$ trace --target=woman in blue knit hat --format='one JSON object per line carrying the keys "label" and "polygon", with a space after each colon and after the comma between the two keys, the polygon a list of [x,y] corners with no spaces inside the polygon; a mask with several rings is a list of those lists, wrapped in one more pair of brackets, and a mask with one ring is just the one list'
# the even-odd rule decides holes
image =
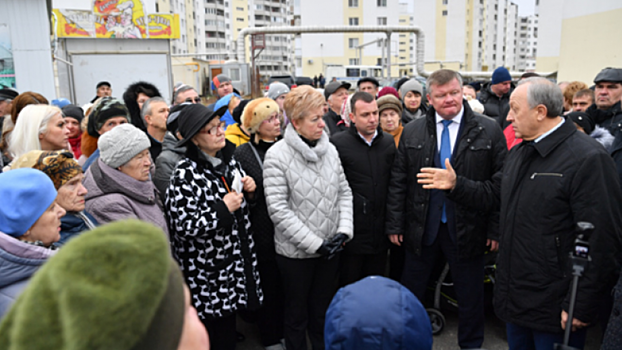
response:
{"label": "woman in blue knit hat", "polygon": [[53,244],[60,239],[60,233],[61,217],[65,215],[65,211],[55,201],[57,192],[51,179],[41,171],[28,168],[24,168],[10,171],[0,174],[0,319],[4,315],[13,302],[25,287],[31,277],[49,257],[54,255]]}

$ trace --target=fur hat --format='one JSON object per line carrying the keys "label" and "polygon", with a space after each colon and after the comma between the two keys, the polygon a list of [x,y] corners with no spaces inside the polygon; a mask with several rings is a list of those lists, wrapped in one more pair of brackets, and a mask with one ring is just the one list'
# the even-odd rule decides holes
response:
{"label": "fur hat", "polygon": [[399,99],[394,96],[394,95],[389,94],[381,97],[377,100],[378,109],[379,111],[379,116],[384,110],[388,109],[392,109],[394,110],[401,116],[403,111],[402,108],[402,104]]}
{"label": "fur hat", "polygon": [[94,137],[99,137],[99,131],[104,125],[107,120],[116,117],[125,117],[130,122],[131,120],[130,115],[123,101],[112,97],[103,97],[100,101],[94,108],[89,116],[87,130],[90,135]]}
{"label": "fur hat", "polygon": [[76,176],[82,173],[82,169],[69,150],[49,151],[34,150],[23,155],[14,161],[11,169],[24,168],[31,168],[39,170],[45,173],[53,181],[55,189],[57,190],[66,183]]}
{"label": "fur hat", "polygon": [[279,106],[275,101],[269,98],[259,98],[248,103],[243,112],[242,119],[243,126],[251,133],[256,133],[258,130],[261,123],[269,118],[274,113],[279,113]]}
{"label": "fur hat", "polygon": [[[19,237],[26,233],[39,218],[50,206],[54,201],[57,195],[54,185],[48,176],[42,172],[38,170],[27,168],[13,170],[0,174],[0,195],[3,205],[0,206],[0,231],[8,235],[15,237]],[[1,345],[0,348],[8,348]]]}
{"label": "fur hat", "polygon": [[176,349],[181,339],[185,314],[184,280],[178,266],[170,257],[168,242],[161,230],[149,224],[135,220],[126,220],[99,227],[82,234],[69,242],[52,258],[38,270],[13,306],[5,316],[0,327],[0,348],[17,350],[36,349],[115,349],[119,350],[162,349]]}
{"label": "fur hat", "polygon": [[151,144],[145,133],[136,127],[130,124],[121,124],[101,136],[98,140],[98,148],[100,151],[100,158],[105,164],[113,168],[117,168],[125,164],[141,152],[150,148]]}

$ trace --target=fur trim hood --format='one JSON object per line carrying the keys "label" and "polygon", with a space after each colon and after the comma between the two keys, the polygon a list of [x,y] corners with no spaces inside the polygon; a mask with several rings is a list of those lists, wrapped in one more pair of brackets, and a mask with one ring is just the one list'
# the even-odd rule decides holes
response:
{"label": "fur trim hood", "polygon": [[614,136],[606,129],[602,127],[596,126],[594,131],[590,134],[590,136],[601,144],[608,150],[612,144],[614,140]]}

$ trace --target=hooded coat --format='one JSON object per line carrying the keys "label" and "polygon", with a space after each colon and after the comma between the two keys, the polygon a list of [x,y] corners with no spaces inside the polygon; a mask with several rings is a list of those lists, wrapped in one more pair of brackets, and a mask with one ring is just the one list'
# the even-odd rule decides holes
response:
{"label": "hooded coat", "polygon": [[164,195],[169,185],[170,178],[179,162],[184,156],[186,150],[186,146],[179,146],[176,144],[180,141],[171,133],[167,132],[162,144],[162,151],[159,156],[155,160],[155,173],[152,179],[154,184],[159,192],[162,200],[164,203]]}
{"label": "hooded coat", "polygon": [[4,233],[0,232],[0,321],[7,312],[13,303],[26,286],[31,276],[51,257],[58,251],[47,248],[19,241],[19,240]]}
{"label": "hooded coat", "polygon": [[150,97],[162,97],[157,87],[149,82],[140,81],[129,85],[123,95],[123,100],[130,114],[132,124],[146,133],[146,129],[137,100],[139,93],[143,93]]}
{"label": "hooded coat", "polygon": [[151,181],[139,181],[105,164],[99,157],[87,170],[83,183],[88,192],[85,197],[86,203],[85,208],[100,224],[104,224],[124,219],[134,218],[151,223],[161,228],[168,238],[168,229],[157,190]]}

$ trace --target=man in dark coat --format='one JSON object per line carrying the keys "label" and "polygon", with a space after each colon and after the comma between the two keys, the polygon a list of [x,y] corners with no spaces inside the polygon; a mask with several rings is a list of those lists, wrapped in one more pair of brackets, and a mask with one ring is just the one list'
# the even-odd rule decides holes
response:
{"label": "man in dark coat", "polygon": [[581,221],[591,222],[596,227],[589,240],[591,261],[580,280],[577,292],[570,345],[577,348],[583,347],[588,323],[594,323],[599,304],[604,295],[609,293],[619,277],[621,268],[621,185],[612,160],[606,151],[589,136],[577,131],[573,123],[559,116],[563,104],[562,93],[558,87],[544,78],[530,78],[521,82],[510,98],[510,111],[508,116],[517,137],[525,141],[513,148],[506,160],[502,172],[494,177],[494,181],[479,184],[451,175],[446,179],[439,173],[433,188],[451,190],[450,195],[458,203],[473,203],[481,210],[486,210],[500,200],[500,250],[498,255],[494,299],[495,312],[507,325],[509,349],[552,349],[554,343],[562,343],[569,307],[571,288],[571,272],[568,263],[569,254],[574,248],[576,224]]}
{"label": "man in dark coat", "polygon": [[619,175],[621,174],[621,141],[622,119],[621,99],[622,99],[622,68],[605,68],[594,78],[595,88],[595,95],[594,104],[589,107],[586,111],[593,119],[598,126],[608,129],[615,139],[609,150],[616,164]]}
{"label": "man in dark coat", "polygon": [[344,102],[348,97],[348,89],[350,88],[351,84],[347,82],[339,82],[336,81],[328,83],[324,91],[324,95],[328,106],[328,110],[323,117],[326,124],[326,128],[329,132],[329,137],[347,129],[347,126],[341,116],[341,109]]}
{"label": "man in dark coat", "polygon": [[332,137],[331,141],[337,148],[344,171],[353,195],[354,227],[354,237],[346,246],[340,258],[340,286],[344,286],[368,276],[377,275],[384,275],[386,265],[389,242],[384,232],[386,201],[389,178],[396,150],[395,143],[392,136],[382,131],[379,126],[379,115],[377,103],[373,96],[366,92],[356,92],[351,99],[351,121],[355,124],[345,132],[339,133]]}
{"label": "man in dark coat", "polygon": [[493,250],[497,250],[497,213],[493,210],[480,210],[471,205],[456,204],[447,198],[443,191],[430,190],[417,183],[421,169],[444,168],[451,164],[461,176],[479,182],[488,180],[501,169],[507,152],[506,142],[502,131],[495,121],[472,111],[462,96],[462,79],[458,73],[450,70],[440,70],[433,73],[427,80],[427,96],[431,106],[424,118],[417,119],[405,126],[393,166],[387,199],[386,232],[394,244],[406,244],[406,252],[402,283],[413,292],[419,299],[423,300],[430,274],[438,254],[443,254],[449,262],[459,306],[458,342],[461,348],[480,348],[484,338],[484,316],[483,295],[484,265],[483,258],[487,244]]}
{"label": "man in dark coat", "polygon": [[509,97],[513,90],[512,79],[511,75],[505,67],[499,67],[493,72],[490,84],[484,86],[479,95],[479,100],[483,105],[485,109],[484,114],[496,120],[502,126],[508,111]]}

